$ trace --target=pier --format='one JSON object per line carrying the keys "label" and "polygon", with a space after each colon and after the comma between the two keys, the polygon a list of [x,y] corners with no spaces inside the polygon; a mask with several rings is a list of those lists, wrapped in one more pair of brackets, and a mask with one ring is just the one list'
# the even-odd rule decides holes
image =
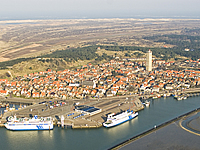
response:
{"label": "pier", "polygon": [[[6,98],[7,102],[14,103],[29,103],[27,102],[33,103],[33,105],[29,105],[24,108],[18,109],[20,110],[9,111],[4,113],[2,118],[1,121],[5,123],[7,117],[15,115],[19,117],[28,117],[36,115],[44,117],[50,116],[54,118],[54,124],[60,126],[61,126],[61,118],[62,114],[64,117],[64,121],[62,125],[62,127],[67,127],[69,126],[74,129],[79,128],[98,128],[102,126],[102,123],[106,121],[107,115],[107,114],[111,113],[115,113],[129,109],[133,110],[134,111],[138,111],[145,108],[137,96],[121,96],[119,97],[114,97],[97,99],[65,100],[43,100],[43,102],[42,102],[38,100],[24,100],[24,101],[20,99],[7,99]],[[84,105],[88,107],[95,108],[95,110],[99,110],[92,113],[88,113],[75,110],[75,105],[79,106],[80,105]]]}

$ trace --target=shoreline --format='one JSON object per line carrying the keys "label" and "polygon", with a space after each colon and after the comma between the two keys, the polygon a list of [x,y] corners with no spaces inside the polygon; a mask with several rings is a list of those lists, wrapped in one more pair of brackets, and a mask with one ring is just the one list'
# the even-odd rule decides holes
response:
{"label": "shoreline", "polygon": [[124,146],[125,146],[137,140],[150,134],[153,132],[165,127],[170,124],[176,121],[183,119],[183,118],[188,116],[196,112],[200,111],[200,107],[196,109],[186,113],[175,118],[161,124],[157,126],[155,126],[152,128],[146,131],[144,131],[144,132],[126,140],[110,148],[107,149],[110,150],[115,150],[123,147]]}

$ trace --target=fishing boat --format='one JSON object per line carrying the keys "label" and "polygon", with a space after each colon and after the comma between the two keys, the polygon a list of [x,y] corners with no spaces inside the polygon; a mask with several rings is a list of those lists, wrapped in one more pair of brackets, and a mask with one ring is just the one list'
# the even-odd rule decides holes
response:
{"label": "fishing boat", "polygon": [[36,114],[34,117],[30,118],[24,117],[26,118],[17,118],[15,115],[14,117],[12,116],[8,117],[7,121],[8,122],[3,125],[9,130],[49,130],[53,129],[53,121],[51,117],[42,117],[38,118]]}
{"label": "fishing boat", "polygon": [[117,126],[118,125],[123,123],[136,117],[137,115],[138,117],[138,112],[133,112],[133,110],[129,111],[131,110],[126,110],[128,111],[121,112],[117,114],[113,113],[108,115],[107,120],[107,121],[103,123],[103,126],[108,128],[109,127]]}

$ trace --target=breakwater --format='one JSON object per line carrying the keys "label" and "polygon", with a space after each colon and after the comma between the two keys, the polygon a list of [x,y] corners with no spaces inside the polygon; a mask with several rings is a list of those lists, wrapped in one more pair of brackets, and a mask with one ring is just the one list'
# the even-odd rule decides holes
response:
{"label": "breakwater", "polygon": [[157,125],[156,125],[150,129],[138,135],[132,137],[114,146],[108,149],[111,150],[119,149],[119,148],[124,146],[140,138],[153,132],[157,130],[170,124],[171,123],[181,119],[184,117],[189,115],[195,112],[196,112],[200,111],[200,107],[196,109],[191,111],[179,116],[172,119],[161,124]]}

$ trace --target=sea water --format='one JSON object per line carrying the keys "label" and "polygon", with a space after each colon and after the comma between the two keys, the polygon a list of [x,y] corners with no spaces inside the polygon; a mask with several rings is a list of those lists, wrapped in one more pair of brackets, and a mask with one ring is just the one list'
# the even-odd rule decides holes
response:
{"label": "sea water", "polygon": [[50,131],[9,131],[4,128],[0,128],[0,133],[1,149],[21,150],[24,149],[34,150],[43,149],[53,150],[57,149],[78,150],[98,150],[107,149],[141,133],[161,124],[172,119],[191,111],[200,107],[200,97],[191,97],[185,100],[179,101],[175,100],[173,97],[163,98],[151,100],[150,99],[151,103],[149,107],[145,107],[145,109],[140,111],[138,117],[131,120],[115,127],[111,128],[105,128],[103,127],[95,129],[74,129],[66,128],[64,129],[56,127]]}

